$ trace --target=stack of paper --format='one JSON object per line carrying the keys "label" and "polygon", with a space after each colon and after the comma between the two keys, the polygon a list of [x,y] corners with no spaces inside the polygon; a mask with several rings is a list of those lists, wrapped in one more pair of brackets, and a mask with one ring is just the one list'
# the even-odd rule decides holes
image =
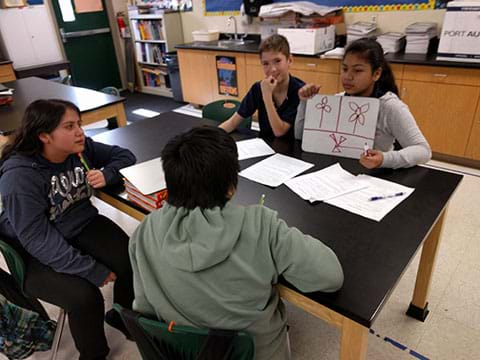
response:
{"label": "stack of paper", "polygon": [[398,52],[404,48],[405,44],[405,36],[403,33],[395,32],[387,32],[377,37],[377,41],[382,47],[385,53],[394,53]]}
{"label": "stack of paper", "polygon": [[349,193],[345,195],[326,200],[325,202],[332,205],[367,218],[377,221],[381,221],[386,215],[410,195],[415,189],[395,183],[366,175],[358,175],[357,178],[368,186],[361,190]]}
{"label": "stack of paper", "polygon": [[374,37],[377,27],[375,23],[365,22],[356,22],[347,26],[347,44],[348,44],[358,39],[366,37]]}
{"label": "stack of paper", "polygon": [[321,55],[321,58],[327,58],[338,59],[342,59],[344,55],[344,50],[346,50],[342,47],[337,47],[333,49],[328,51]]}
{"label": "stack of paper", "polygon": [[276,154],[255,164],[245,169],[238,174],[241,176],[247,178],[253,181],[273,187],[276,187],[314,166],[315,165],[294,158],[279,154]]}
{"label": "stack of paper", "polygon": [[411,24],[407,26],[406,31],[406,37],[407,43],[405,53],[412,53],[427,54],[430,42],[433,37],[437,36],[437,27],[436,23],[430,22],[417,22]]}
{"label": "stack of paper", "polygon": [[1,84],[0,85],[0,105],[5,104],[7,104],[13,101],[13,96],[12,98],[13,93],[13,89],[10,89]]}
{"label": "stack of paper", "polygon": [[336,164],[321,170],[311,173],[293,178],[284,184],[296,193],[303,199],[312,202],[319,201],[323,201],[337,197],[351,192],[361,190],[369,185],[361,181],[354,175],[346,171],[338,163]]}
{"label": "stack of paper", "polygon": [[239,141],[236,143],[238,152],[238,159],[241,160],[274,154],[275,152],[263,139],[259,138],[252,139]]}

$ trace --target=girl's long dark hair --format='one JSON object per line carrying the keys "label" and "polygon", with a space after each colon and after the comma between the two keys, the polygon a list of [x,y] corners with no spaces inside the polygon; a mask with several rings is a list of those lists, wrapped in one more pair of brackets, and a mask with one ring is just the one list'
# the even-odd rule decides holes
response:
{"label": "girl's long dark hair", "polygon": [[349,53],[355,54],[367,60],[371,67],[373,72],[380,68],[382,71],[379,80],[375,83],[379,90],[383,93],[390,91],[397,95],[399,94],[397,85],[396,85],[394,76],[390,66],[386,60],[381,46],[377,41],[370,38],[361,38],[350,43],[345,50],[344,58]]}
{"label": "girl's long dark hair", "polygon": [[21,126],[17,129],[3,149],[1,159],[2,163],[8,159],[14,152],[26,156],[31,156],[42,153],[43,148],[43,144],[39,138],[40,134],[45,133],[49,134],[59,125],[63,116],[68,108],[73,109],[80,117],[80,111],[76,105],[68,101],[56,99],[48,100],[37,100],[31,103],[25,111],[22,121]]}

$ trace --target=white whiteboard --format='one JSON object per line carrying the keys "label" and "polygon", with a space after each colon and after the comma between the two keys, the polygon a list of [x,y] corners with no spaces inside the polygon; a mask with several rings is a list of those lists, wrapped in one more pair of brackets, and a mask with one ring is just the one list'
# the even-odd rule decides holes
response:
{"label": "white whiteboard", "polygon": [[332,95],[317,95],[307,102],[303,135],[302,148],[305,151],[358,159],[364,150],[364,145],[367,144],[369,148],[373,148],[377,120],[378,118],[379,100],[375,98]]}

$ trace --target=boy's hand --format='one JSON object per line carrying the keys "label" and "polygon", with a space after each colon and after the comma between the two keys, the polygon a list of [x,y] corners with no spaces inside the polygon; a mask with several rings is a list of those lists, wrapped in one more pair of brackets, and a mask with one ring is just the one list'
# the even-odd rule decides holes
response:
{"label": "boy's hand", "polygon": [[106,285],[110,282],[114,282],[117,278],[116,274],[114,272],[110,272],[107,276],[107,277],[103,282],[103,284],[99,287],[102,287]]}
{"label": "boy's hand", "polygon": [[377,168],[381,166],[383,162],[383,152],[376,150],[369,149],[367,153],[367,155],[362,154],[359,160],[361,164],[365,167],[369,169],[372,169]]}
{"label": "boy's hand", "polygon": [[322,87],[314,84],[307,84],[300,88],[298,92],[298,93],[300,100],[305,101],[311,98],[316,95]]}
{"label": "boy's hand", "polygon": [[271,98],[274,90],[277,84],[277,80],[271,76],[270,76],[265,79],[261,81],[261,86],[262,96]]}
{"label": "boy's hand", "polygon": [[87,174],[86,179],[87,177],[87,182],[95,189],[103,187],[106,185],[106,181],[103,172],[100,170],[93,169],[87,172]]}

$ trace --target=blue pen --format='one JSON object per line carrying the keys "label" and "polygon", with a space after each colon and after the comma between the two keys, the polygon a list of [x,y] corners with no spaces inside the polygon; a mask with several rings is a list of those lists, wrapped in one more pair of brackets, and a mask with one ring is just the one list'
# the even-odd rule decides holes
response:
{"label": "blue pen", "polygon": [[379,196],[374,196],[370,198],[369,197],[369,201],[373,201],[385,199],[392,198],[405,195],[405,192],[400,192],[393,194],[389,195]]}

